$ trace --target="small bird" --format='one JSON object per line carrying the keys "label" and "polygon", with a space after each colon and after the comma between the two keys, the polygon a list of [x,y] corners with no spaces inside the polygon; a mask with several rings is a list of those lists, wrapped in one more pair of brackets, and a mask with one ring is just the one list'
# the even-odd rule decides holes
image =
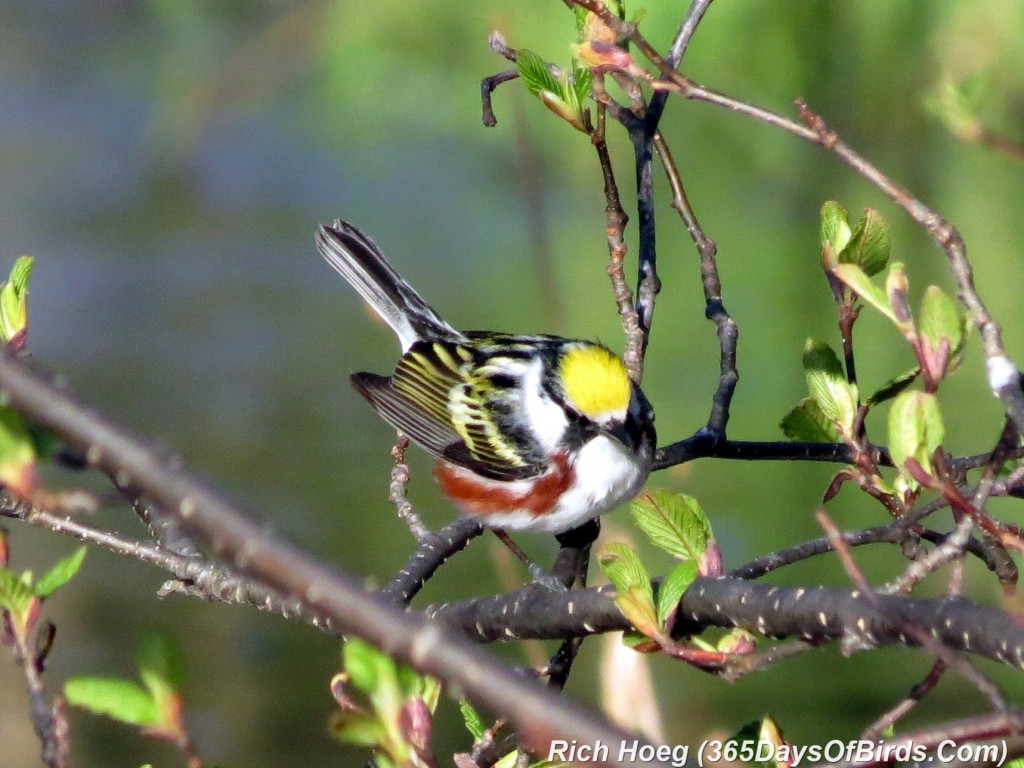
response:
{"label": "small bird", "polygon": [[650,473],[656,441],[653,409],[617,355],[601,344],[549,335],[521,335],[484,331],[458,331],[446,322],[402,279],[370,238],[346,221],[336,220],[331,226],[321,226],[315,238],[319,252],[397,334],[403,352],[391,377],[363,372],[350,376],[355,388],[384,420],[438,459],[434,473],[444,493],[466,513],[491,529],[564,533],[599,516],[637,494]]}

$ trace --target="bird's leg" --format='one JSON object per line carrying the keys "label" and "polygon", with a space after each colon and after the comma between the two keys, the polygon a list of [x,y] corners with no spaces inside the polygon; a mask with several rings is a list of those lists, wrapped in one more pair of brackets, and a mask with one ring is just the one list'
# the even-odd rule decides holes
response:
{"label": "bird's leg", "polygon": [[555,535],[561,549],[552,572],[548,573],[530,559],[518,544],[503,529],[492,529],[501,542],[526,566],[535,582],[554,592],[565,592],[578,580],[585,586],[585,576],[589,560],[590,548],[600,533],[600,522],[597,517],[576,527]]}
{"label": "bird's leg", "polygon": [[545,572],[537,563],[533,562],[516,542],[511,538],[507,532],[501,529],[492,529],[497,538],[526,566],[534,582],[553,592],[567,592],[568,586],[556,577]]}
{"label": "bird's leg", "polygon": [[574,528],[556,535],[560,548],[551,573],[562,583],[571,587],[577,584],[581,587],[586,587],[586,578],[589,565],[591,547],[600,533],[600,518],[594,518]]}

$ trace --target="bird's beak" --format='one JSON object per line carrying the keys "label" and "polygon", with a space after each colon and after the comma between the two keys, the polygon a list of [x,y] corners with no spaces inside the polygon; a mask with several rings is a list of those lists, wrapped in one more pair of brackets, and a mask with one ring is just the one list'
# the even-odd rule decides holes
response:
{"label": "bird's beak", "polygon": [[630,404],[623,418],[609,421],[600,428],[602,432],[622,445],[629,452],[642,455],[652,455],[657,439],[653,421],[653,412],[640,390],[635,387]]}
{"label": "bird's beak", "polygon": [[627,450],[634,452],[639,449],[642,438],[642,430],[639,425],[634,419],[628,417],[624,420],[611,422],[602,429],[607,435],[623,445]]}
{"label": "bird's beak", "polygon": [[634,442],[633,438],[626,429],[625,422],[616,421],[605,426],[603,430],[608,436],[619,442],[627,448],[632,449]]}

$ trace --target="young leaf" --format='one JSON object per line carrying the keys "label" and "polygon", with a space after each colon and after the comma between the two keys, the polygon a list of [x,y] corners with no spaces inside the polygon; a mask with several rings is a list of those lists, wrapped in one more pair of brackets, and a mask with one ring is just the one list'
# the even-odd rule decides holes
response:
{"label": "young leaf", "polygon": [[23,614],[34,596],[34,592],[26,581],[13,572],[5,568],[0,568],[0,609],[16,614]]}
{"label": "young leaf", "polygon": [[756,639],[753,634],[740,628],[733,628],[726,634],[721,637],[715,644],[715,650],[725,653],[740,654],[748,654],[753,652],[756,648]]}
{"label": "young leaf", "polygon": [[158,631],[149,631],[141,637],[137,658],[137,663],[142,681],[161,709],[176,697],[184,679],[184,661],[179,647],[168,634]]}
{"label": "young leaf", "polygon": [[590,70],[573,62],[572,73],[572,87],[574,91],[576,104],[581,111],[586,104],[592,90],[592,76]]}
{"label": "young leaf", "polygon": [[[946,343],[947,355],[952,356],[962,347],[965,333],[964,317],[953,300],[935,285],[927,287],[923,300],[918,326],[919,334],[928,344],[933,353],[937,353],[943,346],[943,339]],[[941,370],[940,375],[946,372]]]}
{"label": "young leaf", "polygon": [[45,573],[34,586],[33,591],[39,598],[45,598],[72,579],[80,568],[88,548],[82,546],[66,557],[60,560]]}
{"label": "young leaf", "polygon": [[678,564],[661,582],[657,591],[657,599],[656,612],[659,625],[664,629],[668,629],[667,623],[672,617],[678,606],[679,600],[698,575],[697,561],[690,560]]}
{"label": "young leaf", "polygon": [[657,634],[659,630],[653,595],[653,589],[650,578],[635,551],[627,544],[620,542],[611,542],[603,548],[599,556],[599,564],[616,589],[615,603],[626,618],[640,631],[649,636]]}
{"label": "young leaf", "polygon": [[652,543],[678,559],[699,562],[712,535],[709,521],[695,498],[682,494],[678,494],[662,489],[657,489],[640,495],[630,504],[630,511],[638,527],[648,536]]}
{"label": "young leaf", "polygon": [[889,447],[894,465],[900,469],[902,474],[906,474],[906,460],[913,457],[926,472],[931,472],[931,458],[942,442],[944,435],[944,428],[936,397],[931,394],[912,390],[897,397],[891,408],[888,421]]}
{"label": "young leaf", "polygon": [[347,640],[343,648],[343,667],[348,672],[351,681],[354,686],[365,693],[370,693],[378,687],[381,675],[381,653],[375,647],[359,638],[354,637]]}
{"label": "young leaf", "polygon": [[611,542],[604,546],[599,556],[599,563],[618,593],[624,593],[637,588],[650,590],[651,602],[653,606],[653,590],[648,573],[634,550],[631,546],[623,542]]}
{"label": "young leaf", "polygon": [[907,277],[902,263],[896,262],[891,265],[886,277],[885,290],[889,305],[892,309],[896,324],[903,335],[912,341],[916,332],[908,302],[908,295],[909,289]]}
{"label": "young leaf", "polygon": [[543,90],[553,94],[560,94],[562,89],[561,85],[548,69],[546,62],[537,54],[527,49],[518,49],[516,65],[519,74],[528,90],[535,95],[539,95]]}
{"label": "young leaf", "polygon": [[91,677],[77,677],[69,679],[65,684],[64,693],[67,701],[71,704],[101,715],[107,716],[127,724],[153,728],[159,724],[158,709],[151,695],[134,682],[122,679]]}
{"label": "young leaf", "polygon": [[837,442],[841,437],[835,422],[825,416],[819,404],[814,398],[809,397],[804,399],[787,414],[780,422],[780,426],[786,437],[794,441],[827,442]]}
{"label": "young leaf", "polygon": [[867,403],[872,406],[877,405],[885,401],[895,397],[901,393],[914,382],[921,372],[920,367],[915,367],[891,379],[887,382],[878,390],[868,398]]}
{"label": "young leaf", "polygon": [[820,234],[822,243],[828,243],[835,254],[840,254],[850,241],[852,233],[848,221],[848,213],[840,204],[834,201],[826,201],[821,208],[820,217],[821,221]]}
{"label": "young leaf", "polygon": [[803,362],[810,396],[818,403],[823,415],[837,425],[841,434],[847,435],[851,433],[858,405],[856,387],[847,381],[842,365],[835,353],[827,344],[809,338],[804,349]]}
{"label": "young leaf", "polygon": [[474,743],[478,742],[483,736],[487,729],[487,725],[483,718],[472,705],[469,701],[463,698],[459,702],[459,706],[465,727],[473,737]]}
{"label": "young leaf", "polygon": [[565,98],[574,99],[575,95],[570,87],[566,86],[566,88],[557,93],[546,90],[541,90],[537,94],[541,101],[548,109],[578,130],[584,130],[578,104],[569,103]]}
{"label": "young leaf", "polygon": [[6,344],[14,342],[17,347],[24,345],[24,337],[27,326],[27,304],[28,282],[34,260],[32,256],[21,256],[16,260],[8,280],[0,286],[0,341]]}
{"label": "young leaf", "polygon": [[[357,746],[376,748],[388,742],[388,735],[385,727],[381,720],[375,715],[361,712],[347,711],[343,712],[339,711],[334,713],[330,719],[329,728],[330,733],[343,742]],[[382,756],[375,752],[375,760]]]}
{"label": "young leaf", "polygon": [[582,42],[586,23],[589,12],[587,9],[581,6],[576,6],[573,8],[574,18],[577,36],[577,42]]}
{"label": "young leaf", "polygon": [[889,259],[891,247],[889,227],[878,211],[868,208],[864,213],[848,245],[839,255],[840,262],[857,264],[869,278],[883,271]]}
{"label": "young leaf", "polygon": [[857,264],[841,263],[832,269],[834,275],[862,299],[899,326],[900,324],[884,290],[873,283],[865,272]]}
{"label": "young leaf", "polygon": [[435,678],[421,674],[411,667],[400,664],[395,664],[395,672],[400,695],[403,699],[418,698],[422,699],[432,713],[435,708],[441,691],[441,685]]}
{"label": "young leaf", "polygon": [[34,489],[36,476],[35,455],[31,438],[19,413],[8,406],[0,406],[0,482],[21,499],[29,497]]}

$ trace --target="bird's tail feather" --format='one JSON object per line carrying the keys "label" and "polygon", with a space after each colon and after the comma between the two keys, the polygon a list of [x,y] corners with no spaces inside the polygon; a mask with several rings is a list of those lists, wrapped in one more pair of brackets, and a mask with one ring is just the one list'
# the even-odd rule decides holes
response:
{"label": "bird's tail feather", "polygon": [[404,353],[415,341],[423,339],[458,339],[462,336],[450,326],[401,278],[372,240],[353,225],[341,220],[336,220],[330,225],[321,225],[316,236],[316,244],[323,258],[355,288],[362,297],[398,336]]}

